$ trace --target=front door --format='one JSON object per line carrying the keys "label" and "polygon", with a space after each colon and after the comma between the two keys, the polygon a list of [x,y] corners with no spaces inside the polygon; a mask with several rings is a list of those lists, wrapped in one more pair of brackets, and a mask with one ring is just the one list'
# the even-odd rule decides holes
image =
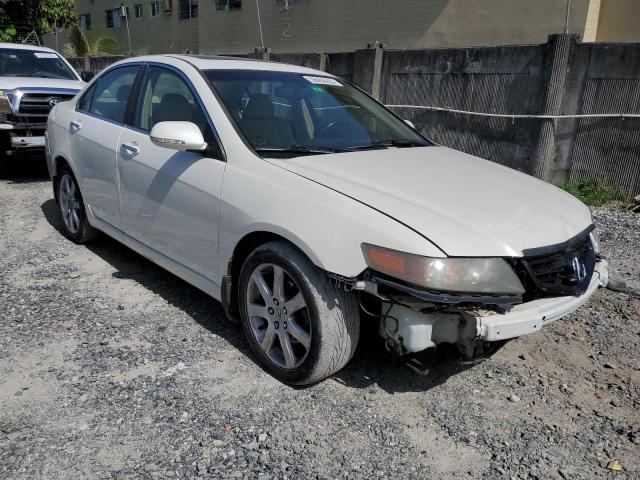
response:
{"label": "front door", "polygon": [[133,65],[116,68],[105,74],[79,99],[76,110],[70,118],[69,128],[69,149],[74,162],[84,201],[98,218],[117,226],[119,222],[119,209],[117,185],[116,152],[120,136],[122,132],[129,96],[140,67]]}
{"label": "front door", "polygon": [[[118,153],[118,162],[120,185],[120,207],[123,229],[130,235],[155,250],[188,268],[212,280],[218,278],[218,223],[220,194],[225,166],[217,147],[213,129],[194,89],[179,73],[168,68],[152,66],[148,69],[140,91],[140,98],[133,126],[125,128],[120,138]],[[206,152],[177,151],[155,145],[151,142],[149,134],[154,125],[162,121],[191,121],[199,127],[211,148]]]}

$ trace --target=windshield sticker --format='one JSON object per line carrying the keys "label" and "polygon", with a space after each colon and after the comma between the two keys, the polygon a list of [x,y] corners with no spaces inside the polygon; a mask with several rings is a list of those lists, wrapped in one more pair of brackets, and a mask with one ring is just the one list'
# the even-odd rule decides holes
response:
{"label": "windshield sticker", "polygon": [[327,77],[305,76],[303,76],[306,80],[315,85],[337,86],[342,87],[343,85],[335,79]]}
{"label": "windshield sticker", "polygon": [[34,55],[38,58],[52,58],[57,59],[58,57],[57,55],[53,53],[41,52],[34,52]]}

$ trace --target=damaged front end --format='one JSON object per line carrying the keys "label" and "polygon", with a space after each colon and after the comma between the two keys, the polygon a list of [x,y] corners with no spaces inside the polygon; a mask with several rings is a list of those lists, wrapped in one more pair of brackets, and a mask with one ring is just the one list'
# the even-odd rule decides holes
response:
{"label": "damaged front end", "polygon": [[361,309],[368,315],[379,319],[379,334],[384,338],[388,349],[400,355],[408,355],[446,343],[456,345],[464,360],[471,362],[490,353],[496,345],[506,340],[538,331],[544,326],[569,314],[584,304],[599,287],[607,286],[608,278],[608,263],[600,255],[598,241],[591,227],[569,241],[559,245],[528,251],[520,258],[505,259],[519,279],[523,290],[500,294],[452,292],[432,290],[409,283],[372,269],[365,271],[359,278],[350,279],[329,275],[333,282],[353,291],[359,296]]}
{"label": "damaged front end", "polygon": [[71,100],[78,90],[54,88],[33,88],[23,87],[15,90],[0,90],[0,154],[8,156],[23,152],[44,150],[45,144],[45,134],[47,117],[51,109],[60,102]]}

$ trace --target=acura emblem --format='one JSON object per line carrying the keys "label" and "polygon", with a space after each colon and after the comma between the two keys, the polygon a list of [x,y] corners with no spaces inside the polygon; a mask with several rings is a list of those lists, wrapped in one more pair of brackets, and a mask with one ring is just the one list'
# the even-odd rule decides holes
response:
{"label": "acura emblem", "polygon": [[51,98],[48,103],[49,103],[50,107],[52,107],[52,108],[63,101],[61,98],[55,97],[53,98]]}
{"label": "acura emblem", "polygon": [[586,270],[586,268],[583,262],[577,257],[573,257],[572,262],[572,267],[578,281],[581,281],[585,279],[587,275]]}

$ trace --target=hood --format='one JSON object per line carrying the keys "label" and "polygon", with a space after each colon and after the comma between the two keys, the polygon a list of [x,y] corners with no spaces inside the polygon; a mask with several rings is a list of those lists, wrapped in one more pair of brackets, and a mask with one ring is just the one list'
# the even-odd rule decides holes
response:
{"label": "hood", "polygon": [[444,147],[431,147],[376,150],[302,157],[269,161],[285,169],[333,189],[384,213],[409,227],[428,239],[449,256],[482,256],[509,257],[522,256],[523,250],[562,243],[581,232],[592,223],[590,212],[586,206],[569,194],[549,184],[507,167]]}
{"label": "hood", "polygon": [[19,77],[0,77],[0,90],[11,90],[23,88],[64,89],[74,90],[78,91],[84,87],[84,82],[80,80],[48,79],[50,78]]}

